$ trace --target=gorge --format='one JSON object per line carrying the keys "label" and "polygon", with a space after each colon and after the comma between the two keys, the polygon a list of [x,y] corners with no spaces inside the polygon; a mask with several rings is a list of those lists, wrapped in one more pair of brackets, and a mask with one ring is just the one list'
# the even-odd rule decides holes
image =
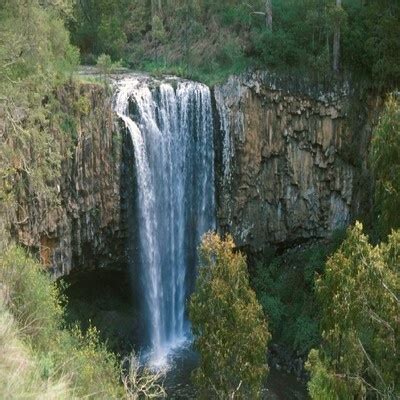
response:
{"label": "gorge", "polygon": [[[59,92],[67,111],[74,110],[83,98],[89,109],[79,113],[77,135],[71,149],[71,157],[65,157],[59,187],[60,206],[56,208],[35,207],[27,197],[19,199],[31,217],[14,228],[18,240],[39,253],[43,263],[58,277],[70,275],[75,287],[94,280],[104,272],[129,280],[126,271],[131,270],[131,289],[138,311],[135,315],[135,333],[128,338],[123,333],[121,341],[139,344],[141,349],[151,350],[150,361],[153,365],[163,364],[174,345],[184,342],[189,332],[185,308],[186,298],[193,288],[196,264],[196,250],[201,234],[210,229],[232,234],[237,244],[250,258],[249,268],[254,268],[251,260],[271,247],[282,250],[328,238],[338,229],[345,227],[356,218],[369,212],[371,203],[371,181],[367,163],[367,150],[373,124],[380,109],[380,99],[372,96],[361,97],[357,89],[345,84],[334,87],[316,86],[306,81],[279,79],[274,75],[263,72],[255,72],[232,77],[224,84],[209,88],[202,84],[172,77],[156,78],[132,73],[112,77],[112,91],[98,84],[84,83],[77,87],[67,87]],[[118,324],[120,320],[107,308],[106,324]],[[123,290],[115,283],[114,293]]]}

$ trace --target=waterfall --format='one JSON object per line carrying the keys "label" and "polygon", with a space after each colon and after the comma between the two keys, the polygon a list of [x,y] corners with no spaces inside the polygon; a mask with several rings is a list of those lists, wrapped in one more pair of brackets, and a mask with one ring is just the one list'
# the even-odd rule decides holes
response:
{"label": "waterfall", "polygon": [[185,341],[190,329],[186,316],[185,305],[194,281],[196,262],[196,251],[203,233],[215,227],[213,126],[210,89],[206,86],[198,83],[171,79],[159,82],[143,77],[127,77],[118,82],[115,100],[115,110],[124,123],[131,137],[134,153],[135,174],[137,183],[137,210],[139,235],[140,273],[146,327],[151,351],[151,364],[156,365],[165,363],[169,351]]}

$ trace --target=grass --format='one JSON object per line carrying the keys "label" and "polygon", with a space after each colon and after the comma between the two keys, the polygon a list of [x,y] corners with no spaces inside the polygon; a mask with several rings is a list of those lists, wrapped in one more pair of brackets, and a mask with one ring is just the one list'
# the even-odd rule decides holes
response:
{"label": "grass", "polygon": [[94,75],[86,74],[82,74],[78,72],[73,75],[74,82],[75,81],[81,84],[92,84],[96,85],[103,86],[105,81],[103,76],[92,74]]}
{"label": "grass", "polygon": [[242,60],[239,60],[238,62],[224,66],[215,66],[215,68],[209,67],[208,68],[202,67],[189,66],[185,64],[171,64],[161,61],[150,61],[142,63],[138,68],[138,69],[157,77],[161,77],[165,75],[171,75],[178,76],[182,78],[197,81],[205,84],[211,87],[225,82],[230,75],[239,74],[248,68],[248,64]]}
{"label": "grass", "polygon": [[42,360],[38,359],[30,348],[21,338],[22,333],[17,324],[13,316],[8,312],[4,303],[4,299],[0,299],[0,397],[4,399],[21,399],[25,398],[40,399],[69,399],[74,398],[68,387],[68,376],[60,374],[56,377],[50,376],[46,377],[41,375],[42,365]]}
{"label": "grass", "polygon": [[112,353],[100,342],[98,331],[92,327],[84,334],[76,327],[69,330],[64,323],[64,310],[61,304],[63,300],[60,289],[51,280],[48,274],[44,273],[41,266],[22,249],[12,244],[0,257],[0,279],[3,295],[0,305],[0,317],[1,321],[0,342],[1,353],[0,364],[0,381],[8,382],[0,385],[0,398],[79,398],[84,397],[100,399],[120,398],[124,396],[124,390],[120,382],[120,367],[116,356]]}
{"label": "grass", "polygon": [[122,73],[137,72],[142,72],[160,78],[166,75],[171,75],[203,83],[211,87],[225,82],[230,75],[236,75],[255,65],[251,59],[240,56],[220,63],[208,58],[202,62],[196,64],[184,62],[182,57],[174,61],[169,61],[162,57],[155,59],[146,59],[134,64],[129,64],[128,62],[120,61],[125,67],[112,68],[107,73],[101,73],[101,67],[91,65],[85,73],[86,66],[82,64],[80,73],[74,73],[74,79],[83,84],[104,84],[106,76]]}

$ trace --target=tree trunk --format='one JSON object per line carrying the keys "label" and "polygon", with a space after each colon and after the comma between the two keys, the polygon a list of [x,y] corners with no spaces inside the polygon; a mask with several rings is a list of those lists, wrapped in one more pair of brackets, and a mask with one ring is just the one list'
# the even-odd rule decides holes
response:
{"label": "tree trunk", "polygon": [[[339,71],[340,55],[340,38],[341,34],[340,27],[340,23],[337,23],[335,27],[334,33],[333,44],[333,71],[336,73],[340,72]],[[340,9],[342,1],[340,0],[336,0],[336,7]]]}
{"label": "tree trunk", "polygon": [[272,0],[266,0],[265,3],[265,12],[266,24],[266,28],[271,31],[272,31],[273,18],[272,7]]}
{"label": "tree trunk", "polygon": [[160,14],[162,10],[162,5],[161,0],[151,0],[151,4],[152,16],[153,17],[156,15],[160,15]]}

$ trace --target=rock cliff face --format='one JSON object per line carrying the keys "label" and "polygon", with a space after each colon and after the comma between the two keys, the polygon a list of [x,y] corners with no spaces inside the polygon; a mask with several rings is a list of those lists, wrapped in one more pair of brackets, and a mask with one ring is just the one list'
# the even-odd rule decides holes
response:
{"label": "rock cliff face", "polygon": [[61,88],[57,95],[64,109],[66,130],[71,137],[64,137],[62,145],[62,173],[59,181],[52,183],[57,187],[59,206],[48,208],[45,204],[38,204],[28,195],[20,200],[22,207],[27,210],[29,217],[16,228],[16,236],[20,242],[39,253],[42,263],[48,266],[56,276],[68,274],[73,267],[85,268],[115,266],[123,262],[123,224],[121,218],[120,176],[121,172],[121,136],[115,122],[111,105],[111,97],[103,86],[92,84],[84,84],[77,86]]}
{"label": "rock cliff face", "polygon": [[[308,240],[328,237],[335,229],[344,227],[354,219],[371,208],[371,179],[367,166],[366,157],[373,123],[380,105],[376,98],[358,98],[356,92],[345,85],[330,91],[304,83],[284,81],[265,73],[255,73],[231,78],[223,85],[214,88],[217,217],[220,231],[232,233],[237,244],[253,252],[259,252],[271,245],[288,247]],[[23,244],[39,253],[42,261],[57,276],[68,274],[72,268],[125,268],[129,254],[135,254],[136,248],[131,248],[136,231],[135,226],[128,226],[127,221],[134,221],[135,187],[134,158],[129,137],[120,126],[112,110],[112,95],[102,85],[84,84],[60,89],[58,95],[64,110],[71,137],[62,141],[63,158],[61,178],[52,184],[57,187],[59,204],[56,208],[39,203],[28,195],[20,199],[21,209],[28,210],[19,218],[20,224],[14,228],[16,238]]]}
{"label": "rock cliff face", "polygon": [[345,227],[351,220],[370,207],[371,182],[367,168],[366,157],[373,119],[377,104],[367,104],[365,99],[360,101],[349,87],[343,86],[332,91],[297,82],[283,81],[265,73],[255,73],[240,77],[231,77],[227,83],[215,88],[219,153],[217,157],[219,166],[217,186],[218,218],[221,230],[231,232],[239,246],[248,247],[250,251],[260,251],[268,245],[282,245],[287,246],[311,239],[327,237],[336,229]]}

